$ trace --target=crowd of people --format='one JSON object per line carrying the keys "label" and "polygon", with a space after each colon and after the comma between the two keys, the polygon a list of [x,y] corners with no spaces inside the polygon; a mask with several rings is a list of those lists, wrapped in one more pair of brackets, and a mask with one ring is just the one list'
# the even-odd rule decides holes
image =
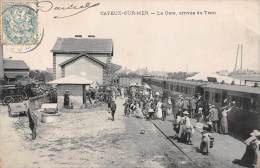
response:
{"label": "crowd of people", "polygon": [[[105,102],[108,104],[109,113],[111,113],[111,120],[115,121],[115,113],[117,108],[116,99],[119,95],[123,99],[125,99],[124,106],[124,115],[127,117],[133,117],[150,120],[160,120],[165,121],[169,115],[173,116],[173,127],[176,133],[174,138],[181,142],[183,142],[192,145],[192,136],[194,132],[193,120],[204,125],[201,131],[202,136],[200,146],[200,152],[207,155],[209,152],[209,148],[213,147],[213,137],[209,134],[213,132],[223,134],[228,134],[228,114],[235,105],[234,101],[228,104],[226,98],[224,101],[224,107],[220,108],[212,104],[210,104],[202,98],[202,96],[198,95],[191,97],[185,97],[182,95],[174,95],[166,91],[158,91],[137,87],[131,87],[126,89],[122,87],[107,87],[103,92],[99,92],[93,89],[86,93],[86,97],[88,97],[91,104],[93,100],[97,100]],[[259,145],[260,131],[254,130],[249,138],[245,141],[246,145],[246,150],[242,158],[233,162],[236,164],[245,165],[249,165],[249,167],[255,167],[257,163],[257,152]],[[32,139],[36,139],[36,128],[34,116],[28,110],[29,126],[32,132]],[[64,95],[64,106],[70,106],[69,99],[69,93],[67,90]]]}
{"label": "crowd of people", "polygon": [[[211,135],[212,132],[223,134],[228,134],[228,122],[227,118],[228,114],[232,109],[235,104],[234,101],[228,104],[226,98],[224,101],[224,107],[220,108],[212,104],[210,104],[202,98],[202,96],[198,95],[191,97],[185,97],[181,95],[173,95],[165,91],[155,91],[148,89],[141,89],[137,87],[130,87],[129,89],[125,89],[120,88],[116,91],[112,91],[111,94],[112,95],[108,105],[111,108],[112,120],[114,120],[114,114],[115,108],[110,104],[115,104],[115,100],[118,95],[125,99],[124,106],[124,116],[129,117],[144,118],[148,120],[160,120],[165,121],[168,115],[173,115],[173,129],[175,130],[176,134],[175,138],[180,142],[184,142],[188,144],[192,144],[192,136],[194,133],[194,127],[192,124],[191,119],[193,119],[197,122],[203,123],[204,126],[201,132],[202,136],[201,140],[200,149],[201,153],[207,155],[209,152],[209,148],[213,147],[213,143],[214,139]],[[254,140],[247,143],[246,151],[244,155],[239,163],[242,161],[250,162],[250,164],[254,166],[256,163],[257,158],[256,137]]]}
{"label": "crowd of people", "polygon": [[223,134],[228,134],[228,124],[227,115],[232,109],[235,102],[233,102],[230,104],[227,103],[227,100],[224,100],[224,107],[222,108],[221,109],[212,104],[212,105],[207,102],[208,101],[203,100],[201,96],[199,95],[196,97],[194,96],[190,98],[188,97],[183,98],[185,97],[180,96],[178,103],[178,112],[180,113],[184,111],[188,111],[190,113],[190,117],[196,119],[197,122],[204,122],[207,124],[209,133],[210,132],[215,132]]}
{"label": "crowd of people", "polygon": [[138,118],[155,119],[160,119],[164,121],[168,115],[170,115],[174,106],[174,101],[173,97],[161,96],[159,92],[157,92],[146,90],[138,90],[134,91],[130,89],[127,99],[125,101],[124,106],[124,110],[125,116],[133,116]]}

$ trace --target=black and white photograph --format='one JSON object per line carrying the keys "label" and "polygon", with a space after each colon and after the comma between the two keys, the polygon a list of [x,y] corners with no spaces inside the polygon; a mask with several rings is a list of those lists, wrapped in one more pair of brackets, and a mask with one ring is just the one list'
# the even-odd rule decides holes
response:
{"label": "black and white photograph", "polygon": [[0,168],[260,168],[260,0],[254,0],[47,0],[0,0],[0,164]]}

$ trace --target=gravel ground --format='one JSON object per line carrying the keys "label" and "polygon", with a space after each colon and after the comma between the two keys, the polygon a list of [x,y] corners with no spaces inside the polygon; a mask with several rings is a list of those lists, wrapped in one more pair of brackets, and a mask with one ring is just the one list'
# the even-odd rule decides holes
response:
{"label": "gravel ground", "polygon": [[[1,141],[0,151],[2,162],[0,162],[3,168],[44,168],[48,167],[53,168],[143,168],[188,168],[196,166],[175,147],[148,121],[141,119],[124,117],[122,106],[123,100],[118,99],[118,109],[116,113],[115,121],[111,121],[110,114],[104,109],[92,110],[88,112],[76,113],[62,113],[57,122],[40,124],[39,133],[36,140],[32,141],[30,137],[30,131],[28,127],[28,121],[26,117],[16,118],[8,118],[6,107],[0,107],[0,135]],[[224,157],[220,165],[221,157],[214,161],[214,157],[203,156],[199,154],[195,154],[195,160],[203,167],[207,167],[216,168],[223,163],[223,167],[236,167],[225,161]],[[190,150],[193,146],[186,146],[184,150],[193,155],[194,150]],[[145,129],[145,134],[140,134],[141,129]]]}

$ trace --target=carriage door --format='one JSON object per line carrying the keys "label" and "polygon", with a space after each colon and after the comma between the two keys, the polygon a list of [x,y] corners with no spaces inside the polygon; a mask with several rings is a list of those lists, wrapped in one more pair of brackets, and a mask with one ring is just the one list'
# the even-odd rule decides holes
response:
{"label": "carriage door", "polygon": [[83,95],[83,104],[86,104],[86,85],[82,85]]}

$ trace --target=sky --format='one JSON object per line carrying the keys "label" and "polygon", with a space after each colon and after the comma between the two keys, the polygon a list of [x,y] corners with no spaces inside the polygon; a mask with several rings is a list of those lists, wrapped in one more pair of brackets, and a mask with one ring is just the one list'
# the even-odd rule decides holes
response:
{"label": "sky", "polygon": [[[31,69],[41,69],[52,68],[52,55],[51,50],[55,43],[57,37],[72,37],[77,34],[81,34],[84,38],[90,35],[94,35],[98,38],[112,38],[114,45],[114,51],[113,62],[132,69],[143,68],[147,67],[150,70],[177,71],[191,71],[212,72],[225,69],[231,70],[234,68],[237,49],[237,44],[243,44],[243,68],[256,69],[260,70],[260,50],[259,46],[260,16],[260,5],[258,0],[194,0],[161,0],[157,1],[139,0],[108,0],[104,1],[92,0],[89,1],[85,0],[72,1],[68,0],[52,0],[54,6],[69,6],[72,2],[76,5],[84,4],[88,2],[91,4],[100,3],[100,5],[89,9],[77,15],[59,20],[52,17],[74,13],[76,10],[55,11],[54,8],[48,12],[39,12],[38,21],[38,28],[40,32],[44,29],[44,35],[41,44],[34,50],[28,53],[18,53],[14,52],[18,46],[4,46],[4,58],[12,57],[12,59],[22,59],[29,65]],[[180,12],[215,11],[214,15],[177,15],[172,16],[160,15],[136,16],[106,16],[99,14],[103,11],[119,11],[132,10],[137,11],[144,10],[150,12],[160,12],[171,11]]]}

